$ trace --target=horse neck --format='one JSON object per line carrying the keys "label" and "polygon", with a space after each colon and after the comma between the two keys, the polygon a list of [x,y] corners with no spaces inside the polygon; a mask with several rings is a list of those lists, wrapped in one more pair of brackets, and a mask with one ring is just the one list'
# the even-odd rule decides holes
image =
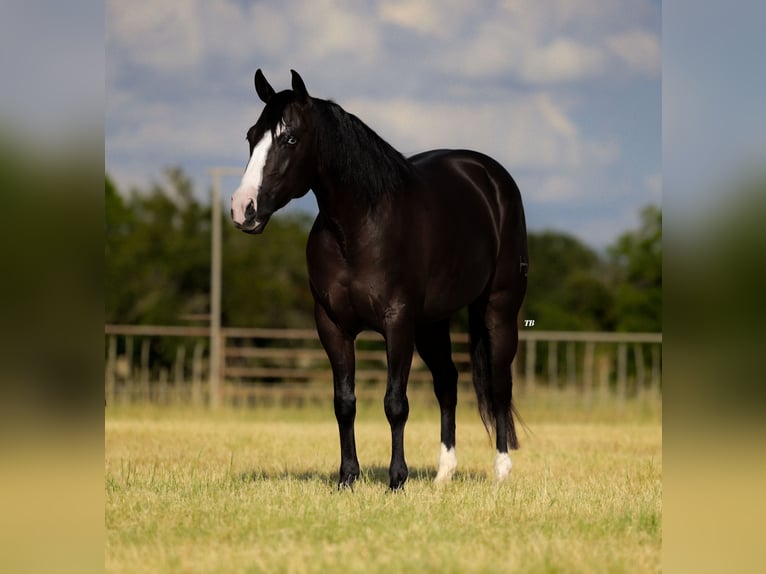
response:
{"label": "horse neck", "polygon": [[318,181],[313,187],[320,215],[341,246],[350,244],[366,230],[375,225],[388,211],[387,205],[373,205],[363,200],[356,191],[320,175]]}
{"label": "horse neck", "polygon": [[[321,215],[342,233],[351,234],[374,225],[386,217],[395,204],[395,198],[402,187],[410,185],[411,167],[403,157],[356,117],[348,114],[338,106],[329,102],[315,99],[314,109],[317,134],[318,161],[313,188]],[[343,145],[335,145],[341,140]]]}

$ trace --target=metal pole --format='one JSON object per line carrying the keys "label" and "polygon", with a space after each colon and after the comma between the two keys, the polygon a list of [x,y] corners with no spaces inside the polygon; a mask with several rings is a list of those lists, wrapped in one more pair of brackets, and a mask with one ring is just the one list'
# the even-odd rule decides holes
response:
{"label": "metal pole", "polygon": [[217,409],[220,405],[220,376],[221,354],[220,342],[221,324],[221,222],[220,187],[220,172],[214,168],[211,172],[213,182],[211,212],[212,221],[211,230],[211,280],[210,303],[210,356],[209,379],[210,403],[211,409]]}

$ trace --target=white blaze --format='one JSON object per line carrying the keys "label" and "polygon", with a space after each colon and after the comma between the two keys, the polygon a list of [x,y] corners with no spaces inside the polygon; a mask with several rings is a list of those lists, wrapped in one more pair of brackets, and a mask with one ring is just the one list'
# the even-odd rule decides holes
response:
{"label": "white blaze", "polygon": [[448,449],[445,444],[441,443],[438,471],[435,479],[435,483],[442,483],[450,480],[457,466],[457,460],[454,446]]}
{"label": "white blaze", "polygon": [[[241,224],[245,222],[245,211],[252,200],[253,206],[257,211],[258,194],[263,180],[263,172],[272,142],[271,130],[267,130],[262,138],[255,146],[239,187],[232,197],[232,216],[234,221]],[[281,132],[282,124],[280,123],[277,130],[277,135]]]}

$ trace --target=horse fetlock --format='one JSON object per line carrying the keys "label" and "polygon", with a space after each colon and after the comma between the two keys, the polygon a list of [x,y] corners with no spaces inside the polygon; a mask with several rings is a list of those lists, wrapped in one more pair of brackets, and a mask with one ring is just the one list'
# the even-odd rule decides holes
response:
{"label": "horse fetlock", "polygon": [[510,474],[512,467],[511,459],[508,453],[498,451],[495,458],[494,464],[495,476],[496,482],[500,483],[505,481]]}
{"label": "horse fetlock", "polygon": [[438,484],[445,483],[450,481],[457,467],[457,460],[454,446],[449,448],[444,444],[442,442],[438,466],[438,470],[434,482]]}
{"label": "horse fetlock", "polygon": [[406,464],[394,465],[389,469],[390,481],[389,487],[393,492],[402,489],[408,477],[408,470]]}
{"label": "horse fetlock", "polygon": [[354,465],[350,465],[346,467],[342,465],[340,470],[338,488],[340,490],[344,488],[351,488],[353,484],[360,476],[360,472],[358,464]]}

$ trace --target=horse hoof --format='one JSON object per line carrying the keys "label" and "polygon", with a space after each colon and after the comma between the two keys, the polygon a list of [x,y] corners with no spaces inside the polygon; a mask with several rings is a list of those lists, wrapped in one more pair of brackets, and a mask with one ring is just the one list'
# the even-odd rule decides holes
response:
{"label": "horse hoof", "polygon": [[506,452],[498,452],[495,459],[494,466],[496,482],[499,483],[504,482],[510,474],[512,466],[511,460],[509,454]]}
{"label": "horse hoof", "polygon": [[403,470],[391,473],[389,487],[391,491],[398,491],[402,489],[407,479],[408,475],[408,470],[407,472],[406,466]]}
{"label": "horse hoof", "polygon": [[338,491],[346,489],[353,490],[353,484],[357,479],[360,473],[341,473],[338,484]]}

